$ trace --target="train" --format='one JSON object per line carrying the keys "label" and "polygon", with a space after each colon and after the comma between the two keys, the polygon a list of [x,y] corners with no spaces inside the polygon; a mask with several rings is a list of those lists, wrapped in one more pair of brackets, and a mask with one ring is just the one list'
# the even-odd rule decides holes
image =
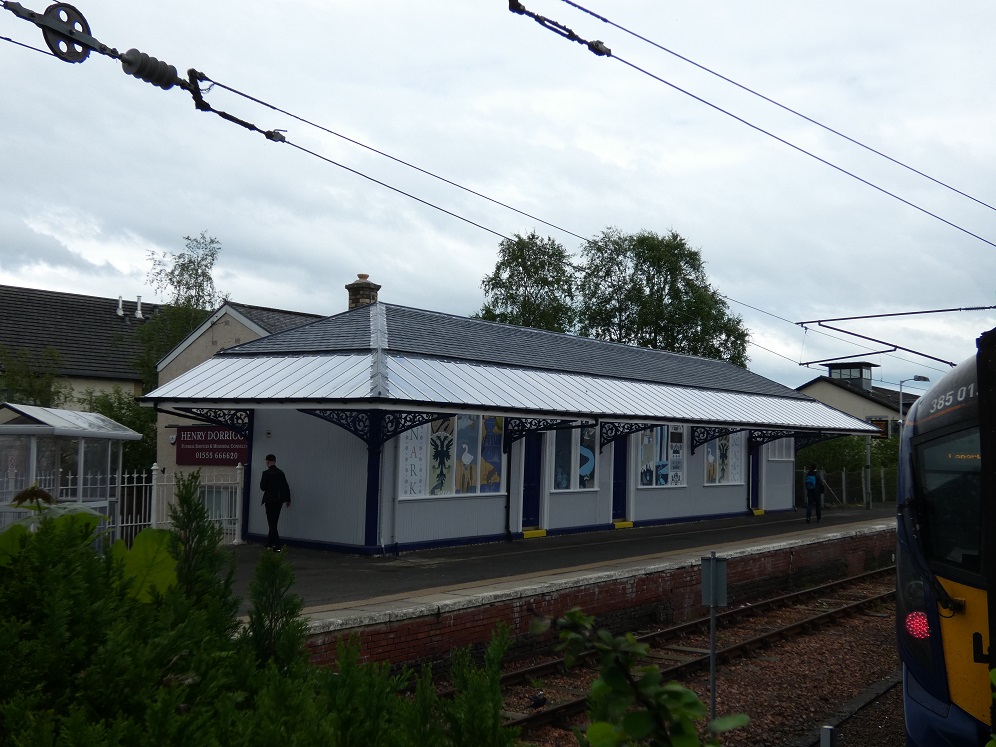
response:
{"label": "train", "polygon": [[992,704],[990,681],[988,576],[992,575],[985,552],[984,527],[996,519],[992,512],[993,486],[991,478],[992,425],[995,420],[990,374],[980,370],[986,349],[991,360],[996,360],[996,330],[979,338],[980,353],[950,370],[910,407],[901,434],[897,505],[896,602],[897,645],[901,662],[906,732],[908,747],[961,747],[986,745],[991,736]]}

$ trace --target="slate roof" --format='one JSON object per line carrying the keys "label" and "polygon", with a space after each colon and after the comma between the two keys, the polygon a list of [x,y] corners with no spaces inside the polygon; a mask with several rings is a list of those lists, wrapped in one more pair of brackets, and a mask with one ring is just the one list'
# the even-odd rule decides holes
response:
{"label": "slate roof", "polygon": [[572,419],[597,418],[611,421],[711,423],[726,426],[821,432],[864,433],[874,427],[793,390],[728,363],[380,303],[374,303],[293,329],[226,349],[141,398],[160,407],[282,408],[317,409],[370,407],[437,412],[454,408]]}
{"label": "slate roof", "polygon": [[[12,351],[25,350],[37,354],[50,347],[58,350],[63,376],[86,377],[138,381],[140,377],[134,368],[139,352],[135,332],[143,322],[135,317],[137,300],[123,300],[123,316],[117,316],[118,299],[104,298],[68,293],[0,285],[0,345]],[[142,315],[147,319],[155,313],[158,306],[142,302]]]}
{"label": "slate roof", "polygon": [[229,301],[227,305],[233,308],[264,329],[271,334],[285,331],[324,318],[322,315],[288,311],[278,309],[256,306]]}
{"label": "slate roof", "polygon": [[[798,387],[797,391],[803,391],[817,382],[825,382],[830,384],[889,409],[899,412],[899,390],[873,386],[870,392],[858,384],[846,379],[833,378],[826,376],[819,376]],[[907,412],[912,404],[918,399],[919,395],[907,390],[903,390],[903,411]]]}
{"label": "slate roof", "polygon": [[551,371],[796,399],[809,399],[806,395],[729,363],[529,328],[491,322],[378,302],[325,318],[310,324],[233,347],[219,354],[244,356],[305,355],[351,352],[367,352],[379,348],[391,354],[494,364],[519,368]]}

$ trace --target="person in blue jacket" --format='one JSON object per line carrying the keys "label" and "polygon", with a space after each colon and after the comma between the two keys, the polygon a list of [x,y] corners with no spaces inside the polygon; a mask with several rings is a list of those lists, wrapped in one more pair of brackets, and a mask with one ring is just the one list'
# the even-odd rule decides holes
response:
{"label": "person in blue jacket", "polygon": [[824,484],[822,479],[818,472],[816,464],[811,464],[805,476],[805,485],[807,500],[806,522],[810,523],[811,516],[815,508],[816,522],[820,523],[822,519],[821,506],[824,489]]}

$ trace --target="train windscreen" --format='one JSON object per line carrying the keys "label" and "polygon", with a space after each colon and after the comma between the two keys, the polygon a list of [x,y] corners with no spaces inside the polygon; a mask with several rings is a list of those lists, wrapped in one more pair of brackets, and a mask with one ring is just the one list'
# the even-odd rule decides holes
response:
{"label": "train windscreen", "polygon": [[937,564],[966,573],[977,574],[981,572],[980,550],[981,534],[980,473],[980,447],[978,427],[974,427],[922,443],[915,447],[914,462],[916,466],[918,489],[917,509],[922,519],[925,552],[932,565]]}

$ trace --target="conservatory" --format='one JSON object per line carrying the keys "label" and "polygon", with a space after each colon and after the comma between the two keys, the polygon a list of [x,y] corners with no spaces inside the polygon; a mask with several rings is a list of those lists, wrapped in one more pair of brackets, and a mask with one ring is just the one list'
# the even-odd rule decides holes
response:
{"label": "conservatory", "polygon": [[123,441],[141,440],[140,434],[102,415],[94,413],[7,403],[1,403],[0,411],[0,526],[6,525],[20,517],[26,511],[10,507],[10,503],[19,492],[35,484],[49,493],[61,503],[80,503],[104,515],[113,525],[120,497],[120,483]]}

